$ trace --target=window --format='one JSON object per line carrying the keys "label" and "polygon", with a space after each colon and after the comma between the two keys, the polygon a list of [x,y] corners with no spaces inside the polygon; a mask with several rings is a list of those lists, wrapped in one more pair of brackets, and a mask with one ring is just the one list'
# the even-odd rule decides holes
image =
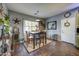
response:
{"label": "window", "polygon": [[26,31],[30,31],[31,32],[36,30],[36,25],[39,23],[35,22],[26,20],[24,20],[24,34]]}

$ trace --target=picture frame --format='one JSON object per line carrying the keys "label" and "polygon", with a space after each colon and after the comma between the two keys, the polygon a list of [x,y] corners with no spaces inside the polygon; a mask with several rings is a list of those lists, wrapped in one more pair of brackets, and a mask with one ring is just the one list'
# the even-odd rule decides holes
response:
{"label": "picture frame", "polygon": [[50,21],[52,22],[48,22],[47,25],[47,29],[50,30],[56,30],[57,28],[57,21]]}

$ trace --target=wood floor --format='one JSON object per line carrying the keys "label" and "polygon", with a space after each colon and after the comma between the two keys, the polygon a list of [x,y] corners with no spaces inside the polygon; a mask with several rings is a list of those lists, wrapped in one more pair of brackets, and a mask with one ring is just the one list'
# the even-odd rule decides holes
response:
{"label": "wood floor", "polygon": [[25,48],[23,44],[20,44],[19,48],[16,49],[16,51],[14,55],[19,56],[79,56],[79,50],[76,48],[74,48],[76,47],[71,44],[64,42],[57,41],[53,41],[47,45],[44,46],[44,47],[37,49],[37,50],[30,53],[28,53],[26,48]]}

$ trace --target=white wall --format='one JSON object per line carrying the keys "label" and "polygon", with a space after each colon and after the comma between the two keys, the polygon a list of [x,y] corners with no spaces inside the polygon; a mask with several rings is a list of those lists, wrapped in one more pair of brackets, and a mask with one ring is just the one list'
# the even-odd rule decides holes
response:
{"label": "white wall", "polygon": [[[50,21],[57,21],[57,30],[47,30],[47,36],[51,36],[51,39],[53,34],[58,34],[60,37],[59,39],[61,38],[61,41],[65,41],[71,43],[75,45],[75,31],[77,30],[75,29],[75,21],[76,20],[75,17],[76,17],[76,12],[77,12],[77,9],[75,9],[70,11],[71,12],[71,16],[69,18],[66,18],[64,17],[64,13],[61,13],[61,14],[55,16],[53,16],[47,19],[46,21],[46,25],[47,25],[47,22],[50,22]],[[61,25],[63,25],[63,24],[61,24],[61,22],[62,20],[70,20],[70,24],[71,24],[70,30],[68,30],[64,32],[69,32],[70,31],[70,36],[67,37],[67,38],[64,38],[62,39],[61,33],[62,33]],[[46,26],[47,27],[47,26]],[[47,28],[46,28],[47,29]],[[71,30],[71,31],[70,30]],[[68,38],[69,38],[69,39]]]}

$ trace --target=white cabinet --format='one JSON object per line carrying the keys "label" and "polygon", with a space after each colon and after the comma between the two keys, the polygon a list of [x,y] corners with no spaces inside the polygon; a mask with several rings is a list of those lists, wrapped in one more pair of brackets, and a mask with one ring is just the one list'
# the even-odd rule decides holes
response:
{"label": "white cabinet", "polygon": [[79,48],[79,29],[78,31],[79,27],[79,13],[77,13],[76,18],[76,47]]}
{"label": "white cabinet", "polygon": [[79,47],[79,35],[77,35],[76,38],[76,47]]}
{"label": "white cabinet", "polygon": [[78,12],[76,19],[76,27],[79,28],[79,14]]}

